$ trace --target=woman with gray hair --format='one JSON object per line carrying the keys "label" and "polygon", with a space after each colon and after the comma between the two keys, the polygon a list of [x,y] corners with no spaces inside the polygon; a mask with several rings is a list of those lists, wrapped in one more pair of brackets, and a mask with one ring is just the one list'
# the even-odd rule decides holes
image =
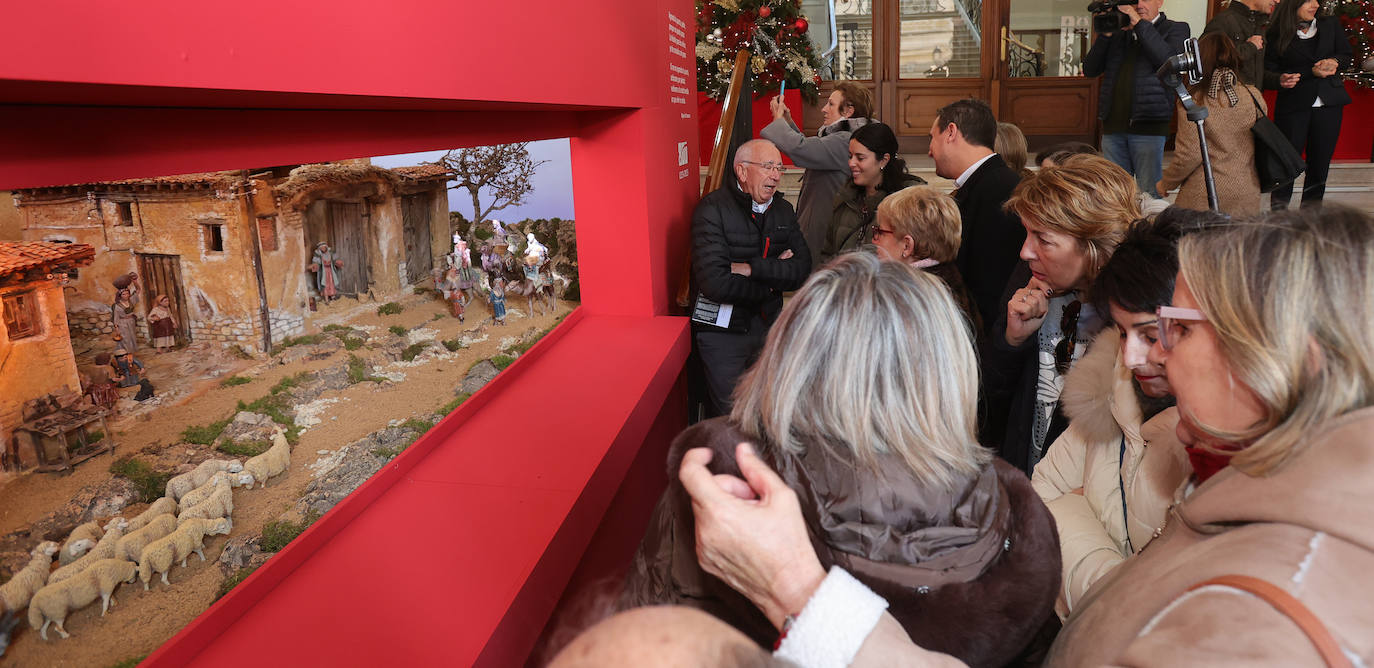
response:
{"label": "woman with gray hair", "polygon": [[[737,475],[735,444],[748,440],[799,496],[811,539],[823,563],[841,566],[888,599],[893,614],[920,643],[977,665],[1004,665],[1021,651],[1050,614],[1058,587],[1060,557],[1053,521],[1023,474],[996,458],[975,439],[975,414],[978,378],[971,328],[940,279],[901,262],[884,262],[866,253],[850,253],[817,271],[783,310],[758,360],[737,386],[731,416],[700,422],[682,433],[670,447],[669,470],[674,471],[687,448],[711,447],[713,472]],[[761,614],[748,600],[698,567],[692,506],[683,487],[675,480],[660,501],[631,569],[622,601],[627,606],[673,603],[699,607],[731,623],[763,645],[771,645],[783,620]]]}

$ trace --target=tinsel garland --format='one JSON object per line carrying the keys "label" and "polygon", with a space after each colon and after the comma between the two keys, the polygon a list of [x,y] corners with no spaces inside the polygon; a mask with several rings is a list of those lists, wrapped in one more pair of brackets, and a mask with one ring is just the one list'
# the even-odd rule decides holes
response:
{"label": "tinsel garland", "polygon": [[749,48],[753,57],[750,61],[754,98],[776,93],[785,80],[788,89],[798,89],[806,103],[817,103],[820,64],[808,35],[809,22],[801,12],[800,0],[697,0],[697,44],[698,88],[713,99],[722,100],[729,86],[735,57],[740,48]]}

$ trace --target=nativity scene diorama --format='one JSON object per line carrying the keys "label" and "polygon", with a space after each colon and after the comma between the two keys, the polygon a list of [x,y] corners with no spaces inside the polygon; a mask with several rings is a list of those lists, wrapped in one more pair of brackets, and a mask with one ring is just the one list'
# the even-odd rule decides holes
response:
{"label": "nativity scene diorama", "polygon": [[502,223],[483,211],[453,211],[448,193],[459,176],[444,162],[383,167],[371,158],[335,162],[34,188],[11,191],[14,215],[0,220],[0,508],[0,656],[22,665],[103,665],[147,655],[263,562],[290,540],[521,355],[578,304],[575,224],[558,218]]}

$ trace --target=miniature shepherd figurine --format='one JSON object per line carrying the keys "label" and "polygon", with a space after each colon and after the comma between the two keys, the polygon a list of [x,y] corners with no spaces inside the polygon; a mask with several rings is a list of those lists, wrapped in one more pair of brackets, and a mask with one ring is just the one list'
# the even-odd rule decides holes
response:
{"label": "miniature shepherd figurine", "polygon": [[138,289],[136,284],[131,283],[128,287],[119,290],[115,301],[111,307],[113,325],[122,338],[124,347],[131,352],[137,349],[136,326],[137,317],[136,308],[138,301]]}
{"label": "miniature shepherd figurine", "polygon": [[464,305],[470,303],[474,298],[473,292],[478,280],[477,272],[473,266],[468,244],[459,235],[455,234],[454,260],[453,265],[457,269],[456,279],[450,282],[450,288],[461,293],[463,297]]}
{"label": "miniature shepherd figurine", "polygon": [[492,307],[493,316],[498,325],[506,325],[505,279],[497,277],[492,280],[491,290],[489,294],[489,300]]}
{"label": "miniature shepherd figurine", "polygon": [[450,305],[452,315],[463,322],[466,303],[462,291],[458,288],[459,280],[459,269],[454,266],[449,266],[440,282],[440,290],[444,298]]}
{"label": "miniature shepherd figurine", "polygon": [[337,269],[342,267],[342,260],[338,258],[327,243],[321,241],[315,248],[309,270],[316,273],[316,285],[318,293],[328,302],[338,298],[337,275]]}
{"label": "miniature shepherd figurine", "polygon": [[144,365],[123,348],[117,348],[114,352],[114,359],[110,364],[114,374],[113,379],[120,388],[133,387],[140,387],[134,398],[139,402],[154,397],[154,388],[150,381],[143,376],[145,372]]}
{"label": "miniature shepherd figurine", "polygon": [[169,297],[164,293],[155,297],[154,306],[148,313],[148,319],[153,339],[153,345],[158,353],[166,352],[175,346],[177,322],[171,313]]}

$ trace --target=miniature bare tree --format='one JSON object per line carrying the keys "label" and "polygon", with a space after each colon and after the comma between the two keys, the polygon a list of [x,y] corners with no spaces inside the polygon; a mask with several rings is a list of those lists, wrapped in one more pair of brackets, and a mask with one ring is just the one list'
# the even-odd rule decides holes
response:
{"label": "miniature bare tree", "polygon": [[[450,189],[467,191],[472,199],[474,215],[469,230],[474,229],[492,213],[513,205],[523,204],[526,196],[533,191],[532,178],[537,168],[548,161],[531,159],[526,142],[518,143],[458,149],[446,153],[437,163],[454,171],[456,183]],[[492,199],[484,208],[480,195],[484,192]]]}

